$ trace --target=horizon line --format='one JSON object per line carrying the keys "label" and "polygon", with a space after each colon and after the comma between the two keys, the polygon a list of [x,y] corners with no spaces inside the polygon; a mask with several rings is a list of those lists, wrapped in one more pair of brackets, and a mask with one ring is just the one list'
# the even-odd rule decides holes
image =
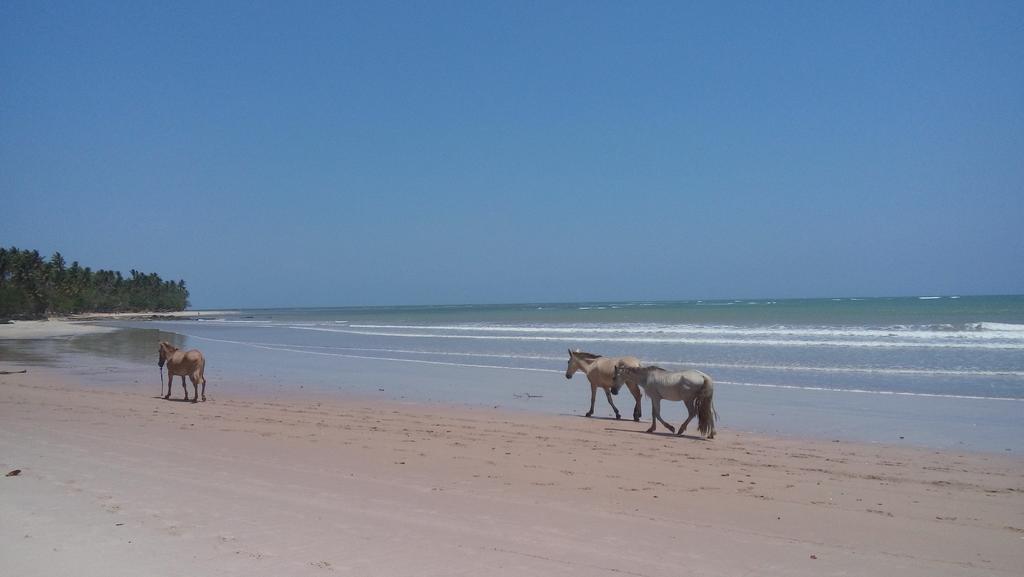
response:
{"label": "horizon line", "polygon": [[599,305],[628,303],[633,304],[673,304],[711,302],[767,302],[829,300],[861,300],[900,299],[933,300],[969,298],[993,298],[1024,297],[1024,293],[1008,294],[947,294],[930,293],[910,295],[857,296],[775,297],[751,297],[739,298],[731,297],[668,299],[627,299],[605,300],[551,301],[489,302],[398,304],[349,304],[327,305],[283,305],[261,306],[212,306],[201,308],[187,308],[186,311],[244,310],[293,310],[379,308],[458,307],[501,307],[508,306],[547,305],[552,306],[576,304],[595,304]]}

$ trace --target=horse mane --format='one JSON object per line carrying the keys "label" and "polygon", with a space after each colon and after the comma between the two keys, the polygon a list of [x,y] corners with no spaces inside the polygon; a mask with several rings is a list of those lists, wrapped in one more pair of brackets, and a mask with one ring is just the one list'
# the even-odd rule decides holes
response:
{"label": "horse mane", "polygon": [[591,360],[603,357],[601,355],[579,351],[575,351],[571,354],[574,356],[582,358],[586,360]]}
{"label": "horse mane", "polygon": [[649,365],[642,368],[644,368],[653,371],[667,372],[667,370],[659,366],[651,365]]}

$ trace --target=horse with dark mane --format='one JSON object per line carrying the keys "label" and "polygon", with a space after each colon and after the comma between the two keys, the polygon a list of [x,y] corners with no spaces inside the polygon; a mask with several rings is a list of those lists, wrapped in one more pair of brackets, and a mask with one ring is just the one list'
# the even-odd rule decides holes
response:
{"label": "horse with dark mane", "polygon": [[[612,394],[618,394],[619,387],[614,387],[613,378],[616,367],[620,365],[634,367],[639,367],[641,363],[634,357],[607,357],[585,352],[569,350],[569,359],[565,377],[570,380],[576,371],[584,371],[590,383],[591,389],[590,409],[586,414],[587,418],[593,415],[597,388],[604,389],[606,397],[614,412],[616,419],[621,419],[620,414],[612,399]],[[641,406],[642,394],[635,384],[627,380],[626,384],[635,400],[633,415],[634,421],[639,421],[641,414]]]}

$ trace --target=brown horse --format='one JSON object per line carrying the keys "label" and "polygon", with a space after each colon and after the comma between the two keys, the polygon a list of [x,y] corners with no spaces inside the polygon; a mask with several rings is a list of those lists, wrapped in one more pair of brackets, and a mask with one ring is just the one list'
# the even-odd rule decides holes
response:
{"label": "brown horse", "polygon": [[168,373],[168,392],[163,398],[169,400],[174,377],[180,375],[186,401],[189,400],[187,387],[185,381],[185,376],[189,376],[194,388],[194,396],[191,402],[197,402],[199,398],[199,383],[202,382],[202,400],[206,402],[205,391],[206,381],[204,376],[205,358],[201,352],[194,349],[186,352],[179,349],[166,342],[162,341],[159,345],[159,357],[158,364],[162,369],[166,362]]}
{"label": "brown horse", "polygon": [[[617,419],[621,418],[619,412],[612,399],[612,394],[618,394],[619,387],[614,386],[613,378],[616,366],[640,367],[639,361],[633,357],[605,357],[585,352],[569,350],[569,359],[565,377],[570,380],[576,371],[584,371],[590,383],[591,389],[590,410],[585,414],[588,418],[593,414],[597,388],[603,388],[607,399],[613,410]],[[641,405],[642,393],[635,383],[627,382],[626,384],[635,400],[633,415],[634,422],[641,418]]]}

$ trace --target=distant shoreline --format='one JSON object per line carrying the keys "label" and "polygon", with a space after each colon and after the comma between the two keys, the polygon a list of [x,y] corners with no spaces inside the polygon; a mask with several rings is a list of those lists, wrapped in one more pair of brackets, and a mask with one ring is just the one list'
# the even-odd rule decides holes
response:
{"label": "distant shoreline", "polygon": [[223,315],[225,311],[195,311],[187,310],[166,312],[151,311],[124,313],[86,313],[75,315],[57,316],[39,320],[14,320],[0,326],[0,339],[35,339],[74,336],[86,334],[104,333],[120,330],[114,327],[90,324],[95,321],[126,320],[177,320],[193,318],[205,318]]}
{"label": "distant shoreline", "polygon": [[105,313],[84,313],[59,317],[54,317],[48,320],[87,321],[110,320],[153,320],[195,318],[204,318],[224,315],[230,312],[225,310],[184,310],[182,311],[152,311]]}

